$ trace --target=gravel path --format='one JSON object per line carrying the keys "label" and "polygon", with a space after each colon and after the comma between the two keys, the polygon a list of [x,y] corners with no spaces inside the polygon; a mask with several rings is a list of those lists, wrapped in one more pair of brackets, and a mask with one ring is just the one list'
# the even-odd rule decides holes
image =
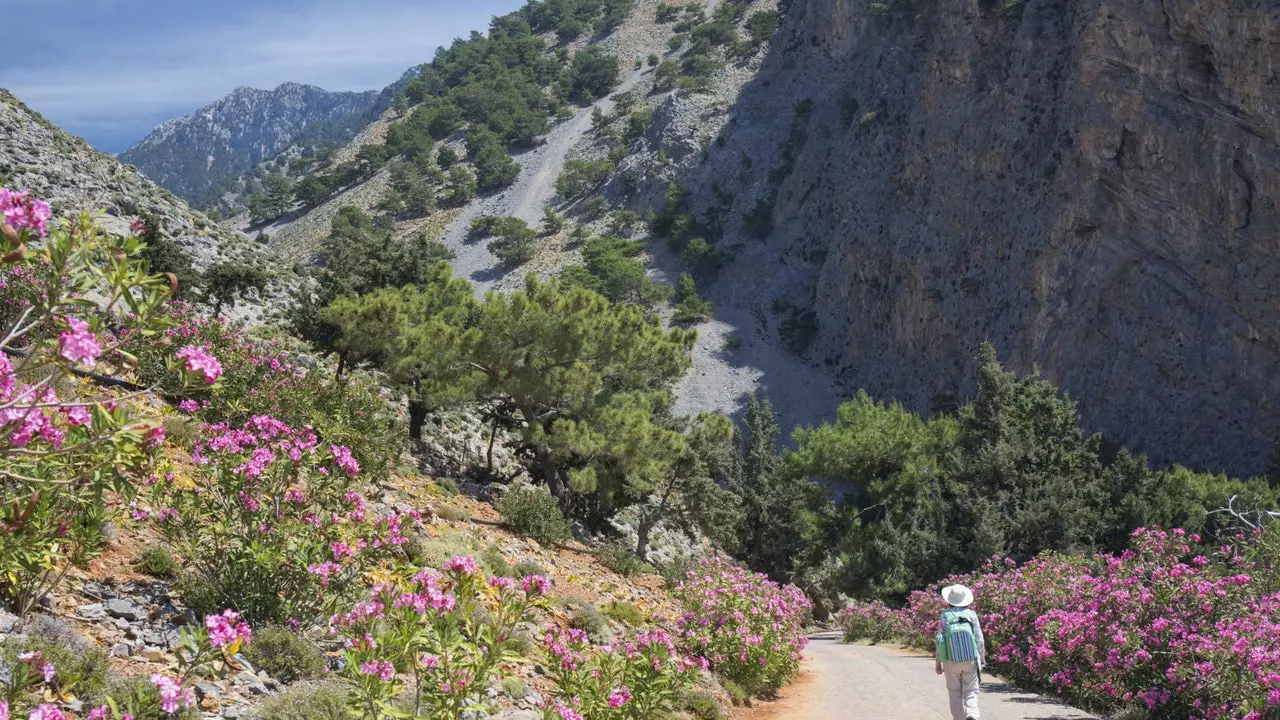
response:
{"label": "gravel path", "polygon": [[[944,678],[935,675],[932,658],[918,653],[880,646],[848,645],[840,643],[835,635],[815,636],[806,652],[805,670],[800,680],[784,689],[778,701],[766,703],[747,713],[745,720],[951,720]],[[1089,720],[1092,716],[1051,699],[1019,691],[1000,679],[988,676],[984,678],[980,700],[981,720]]]}
{"label": "gravel path", "polygon": [[[551,205],[556,193],[555,184],[570,151],[591,129],[591,115],[595,107],[608,114],[614,103],[609,96],[588,107],[579,109],[574,116],[553,128],[541,145],[512,156],[522,169],[513,184],[499,192],[471,203],[445,228],[441,241],[457,255],[453,263],[455,275],[473,281],[478,296],[491,289],[509,290],[519,286],[526,269],[502,267],[487,248],[488,240],[468,241],[468,227],[475,218],[485,216],[515,216],[537,228],[542,219],[544,207]],[[635,86],[644,74],[635,70],[614,92],[623,92]]]}

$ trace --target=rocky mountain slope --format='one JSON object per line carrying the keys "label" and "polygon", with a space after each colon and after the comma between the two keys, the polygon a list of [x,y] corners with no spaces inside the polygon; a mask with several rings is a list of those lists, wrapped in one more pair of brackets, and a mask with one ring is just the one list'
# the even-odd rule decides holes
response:
{"label": "rocky mountain slope", "polygon": [[190,115],[163,123],[136,145],[120,155],[122,161],[135,165],[148,177],[191,202],[199,204],[209,201],[221,183],[278,154],[294,143],[338,143],[347,141],[369,120],[382,95],[377,92],[331,92],[312,86],[287,82],[270,91],[243,87]]}
{"label": "rocky mountain slope", "polygon": [[197,266],[202,268],[220,259],[249,257],[254,251],[242,234],[221,227],[189,208],[186,203],[115,159],[96,150],[80,139],[69,135],[26,106],[16,96],[0,89],[0,186],[32,191],[33,196],[48,199],[57,214],[103,210],[102,223],[113,231],[123,233],[140,213],[151,213],[163,223],[165,231],[191,253]]}
{"label": "rocky mountain slope", "polygon": [[724,270],[712,299],[765,314],[772,304],[802,329],[809,358],[834,368],[846,382],[923,411],[971,393],[974,351],[985,338],[1020,372],[1037,367],[1079,401],[1086,426],[1154,457],[1243,474],[1260,471],[1280,427],[1280,331],[1276,311],[1280,272],[1280,215],[1273,199],[1280,176],[1280,119],[1273,110],[1280,95],[1275,73],[1280,12],[1255,5],[1207,0],[1129,3],[967,0],[873,3],[858,0],[795,0],[761,70],[734,106],[724,134],[686,179],[697,206],[735,219],[727,236],[740,240],[735,261]]}

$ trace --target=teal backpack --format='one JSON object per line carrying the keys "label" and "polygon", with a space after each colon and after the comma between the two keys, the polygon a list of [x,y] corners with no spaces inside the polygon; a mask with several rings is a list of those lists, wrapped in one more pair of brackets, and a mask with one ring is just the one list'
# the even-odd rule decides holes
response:
{"label": "teal backpack", "polygon": [[964,613],[944,612],[942,617],[944,624],[936,639],[938,662],[976,662],[978,653],[974,624]]}

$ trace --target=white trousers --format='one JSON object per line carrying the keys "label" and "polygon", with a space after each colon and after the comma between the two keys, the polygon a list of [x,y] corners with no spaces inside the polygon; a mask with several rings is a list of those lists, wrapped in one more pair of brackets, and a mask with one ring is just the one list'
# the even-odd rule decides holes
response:
{"label": "white trousers", "polygon": [[980,719],[978,700],[980,683],[975,662],[945,662],[943,666],[950,702],[952,720]]}

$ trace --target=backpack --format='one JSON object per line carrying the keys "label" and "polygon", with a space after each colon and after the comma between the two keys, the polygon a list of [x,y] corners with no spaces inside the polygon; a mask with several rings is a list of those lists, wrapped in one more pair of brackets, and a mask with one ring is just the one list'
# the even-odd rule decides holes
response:
{"label": "backpack", "polygon": [[944,623],[941,631],[936,638],[938,654],[938,661],[943,662],[973,662],[977,660],[977,648],[976,635],[973,621],[964,613],[945,612],[942,617]]}

